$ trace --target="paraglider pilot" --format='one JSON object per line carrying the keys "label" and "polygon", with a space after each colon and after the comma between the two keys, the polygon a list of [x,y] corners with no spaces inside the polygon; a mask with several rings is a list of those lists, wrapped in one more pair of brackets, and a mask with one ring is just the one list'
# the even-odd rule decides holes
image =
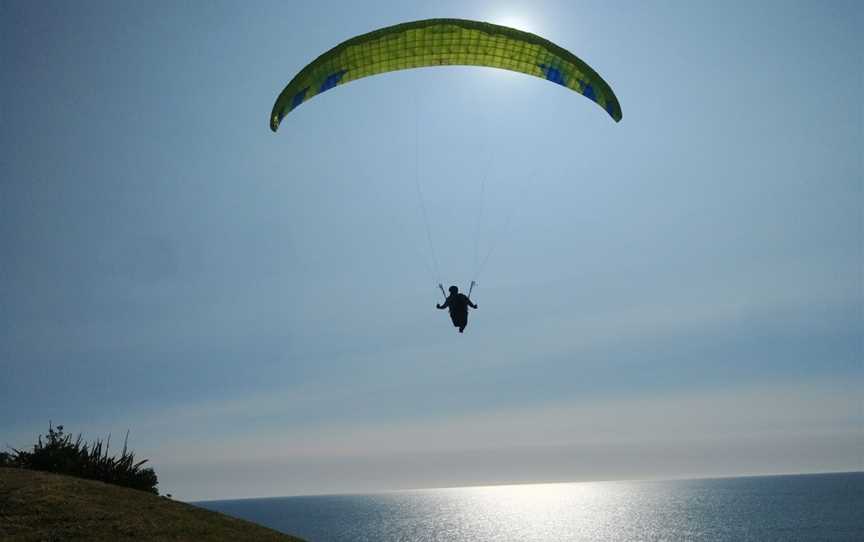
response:
{"label": "paraglider pilot", "polygon": [[460,333],[462,333],[467,325],[468,311],[469,306],[474,309],[478,308],[477,304],[472,303],[468,296],[458,292],[458,288],[454,285],[449,288],[450,295],[448,296],[443,304],[436,304],[437,309],[443,309],[448,308],[454,327],[458,327]]}

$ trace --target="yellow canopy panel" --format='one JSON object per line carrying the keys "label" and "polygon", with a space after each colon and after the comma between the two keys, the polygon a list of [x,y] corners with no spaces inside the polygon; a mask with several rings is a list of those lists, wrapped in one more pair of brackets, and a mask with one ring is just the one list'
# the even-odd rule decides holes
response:
{"label": "yellow canopy panel", "polygon": [[444,65],[468,65],[498,68],[533,75],[564,86],[590,99],[605,109],[616,122],[622,119],[620,104],[610,86],[587,64],[568,51],[537,35],[507,27],[477,21],[454,19],[431,19],[404,23],[376,30],[350,39],[327,51],[297,73],[275,101],[270,120],[270,127],[275,132],[283,118],[296,107],[315,96],[338,85],[369,76],[397,70]]}

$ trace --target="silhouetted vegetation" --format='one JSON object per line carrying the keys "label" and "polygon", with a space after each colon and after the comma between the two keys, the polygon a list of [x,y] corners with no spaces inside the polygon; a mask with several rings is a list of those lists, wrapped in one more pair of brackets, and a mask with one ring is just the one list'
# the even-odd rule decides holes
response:
{"label": "silhouetted vegetation", "polygon": [[0,452],[0,467],[14,467],[18,465],[15,462],[15,458],[7,452]]}
{"label": "silhouetted vegetation", "polygon": [[157,487],[158,482],[156,472],[151,468],[141,468],[147,459],[135,462],[134,453],[127,449],[128,430],[120,457],[109,456],[110,436],[105,442],[98,438],[90,444],[83,441],[81,433],[73,442],[71,434],[65,434],[63,426],[59,425],[55,428],[49,424],[49,430],[44,439],[40,435],[32,451],[22,451],[12,448],[13,454],[0,453],[0,466],[4,466],[51,472],[95,480],[158,494]]}

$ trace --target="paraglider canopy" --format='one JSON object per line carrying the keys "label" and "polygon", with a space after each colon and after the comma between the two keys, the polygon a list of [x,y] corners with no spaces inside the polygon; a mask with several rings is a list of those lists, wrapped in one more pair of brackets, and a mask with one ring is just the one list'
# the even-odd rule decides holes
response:
{"label": "paraglider canopy", "polygon": [[457,19],[430,19],[404,23],[380,29],[349,39],[324,53],[297,73],[275,101],[270,118],[270,127],[275,132],[286,115],[304,102],[334,87],[360,78],[397,70],[446,65],[467,65],[493,67],[528,74],[559,84],[585,96],[599,105],[617,122],[623,118],[620,105],[610,86],[587,64],[565,49],[535,34],[485,22]]}

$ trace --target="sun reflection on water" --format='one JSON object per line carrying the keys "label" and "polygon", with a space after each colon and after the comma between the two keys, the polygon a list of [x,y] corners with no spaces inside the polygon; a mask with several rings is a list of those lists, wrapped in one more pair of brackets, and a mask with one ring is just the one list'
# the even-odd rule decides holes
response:
{"label": "sun reflection on water", "polygon": [[623,516],[628,515],[626,501],[621,498],[627,492],[626,484],[556,483],[458,488],[444,491],[450,501],[448,508],[458,508],[461,517],[460,530],[466,533],[482,534],[481,539],[493,541],[514,540],[536,541],[559,540],[565,532],[568,540],[590,539],[597,540],[601,533],[615,532],[614,523]]}

